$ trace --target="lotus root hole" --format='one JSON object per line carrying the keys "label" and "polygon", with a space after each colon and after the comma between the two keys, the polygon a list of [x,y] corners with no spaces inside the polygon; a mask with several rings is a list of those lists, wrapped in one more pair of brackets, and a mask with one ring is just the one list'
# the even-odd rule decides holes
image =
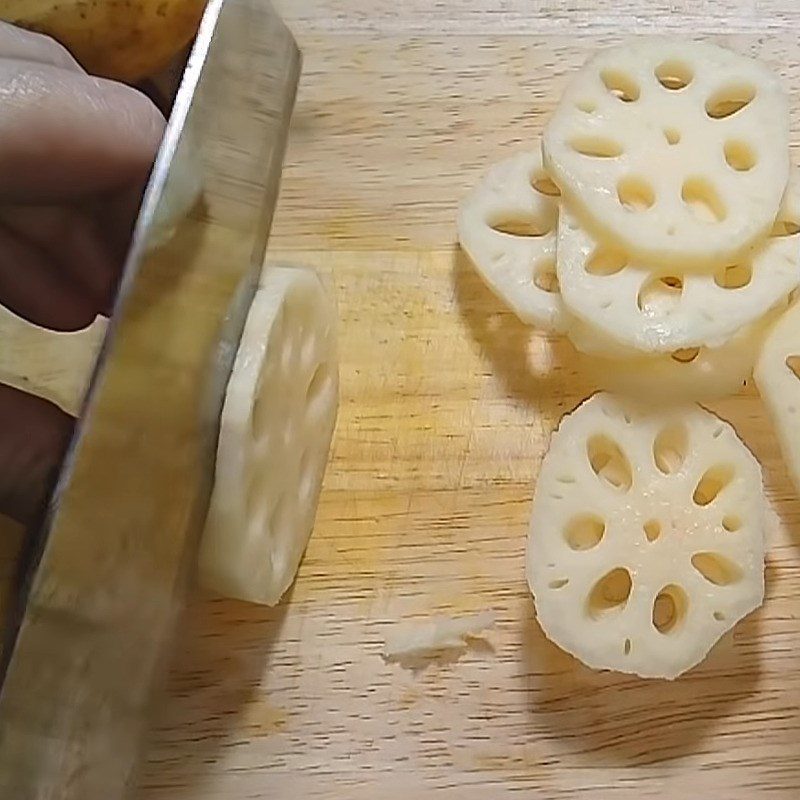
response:
{"label": "lotus root hole", "polygon": [[653,446],[654,461],[659,471],[666,475],[672,474],[678,471],[685,461],[688,451],[688,431],[683,423],[673,423],[663,428],[655,438]]}
{"label": "lotus root hole", "polygon": [[715,272],[714,277],[714,281],[720,288],[731,289],[737,289],[742,288],[748,285],[752,278],[752,266],[748,263],[736,263],[736,264],[725,266]]}
{"label": "lotus root hole", "polygon": [[586,271],[590,274],[598,276],[610,276],[615,274],[622,270],[628,263],[626,254],[619,250],[609,248],[601,246],[593,251],[586,264]]}
{"label": "lotus root hole", "polygon": [[676,362],[683,364],[689,364],[696,360],[699,356],[700,350],[696,347],[694,348],[681,348],[674,351],[670,354],[671,358]]}
{"label": "lotus root hole", "polygon": [[619,143],[612,139],[595,135],[576,137],[570,140],[569,144],[576,152],[582,155],[593,158],[615,158],[620,156],[623,151],[622,147]]}
{"label": "lotus root hole", "polygon": [[605,435],[595,435],[590,438],[587,444],[587,454],[591,468],[599,478],[614,488],[627,492],[631,487],[633,479],[630,463],[618,444]]}
{"label": "lotus root hole", "polygon": [[675,60],[668,60],[657,66],[655,70],[655,75],[660,84],[665,88],[671,91],[677,91],[686,88],[691,82],[693,78],[693,71],[686,63]]}
{"label": "lotus root hole", "polygon": [[714,186],[708,179],[700,177],[693,177],[686,180],[683,184],[681,194],[682,199],[691,213],[698,221],[709,224],[722,222],[726,217],[727,211]]}
{"label": "lotus root hole", "polygon": [[793,374],[796,378],[800,379],[800,355],[793,354],[788,356],[785,361],[786,366]]}
{"label": "lotus root hole", "polygon": [[655,195],[652,186],[643,178],[636,176],[628,176],[619,181],[617,188],[617,192],[619,201],[626,210],[637,213],[643,212],[652,207],[655,201]]}
{"label": "lotus root hole", "polygon": [[611,613],[622,611],[629,598],[632,590],[632,581],[630,573],[624,568],[618,567],[609,572],[597,581],[590,591],[587,601],[587,610],[590,617],[594,619],[600,619]]}
{"label": "lotus root hole", "polygon": [[680,142],[681,138],[680,131],[674,128],[668,127],[663,129],[663,132],[666,140],[669,145],[676,145]]}
{"label": "lotus root hole", "polygon": [[550,177],[545,174],[537,173],[532,177],[531,184],[534,190],[549,197],[559,197],[561,193],[560,189]]}
{"label": "lotus root hole", "polygon": [[756,165],[757,161],[755,152],[749,144],[740,140],[729,140],[725,142],[723,150],[727,164],[733,169],[740,172],[745,172],[750,170]]}
{"label": "lotus root hole", "polygon": [[606,69],[601,72],[600,77],[608,92],[618,99],[623,102],[633,102],[639,99],[640,93],[639,87],[635,80],[630,76],[621,71],[612,69]]}
{"label": "lotus root hole", "polygon": [[666,635],[677,632],[688,614],[689,603],[687,593],[679,586],[671,584],[661,589],[654,601],[652,611],[652,624],[659,633]]}
{"label": "lotus root hole", "polygon": [[599,544],[605,532],[605,522],[599,517],[592,514],[584,514],[573,518],[567,525],[564,533],[566,542],[571,549],[578,551],[589,550]]}
{"label": "lotus root hole", "polygon": [[693,494],[693,502],[699,506],[706,506],[713,502],[733,480],[735,472],[732,466],[727,464],[713,466],[704,473],[698,482]]}
{"label": "lotus root hole", "polygon": [[742,525],[741,519],[737,515],[729,514],[723,517],[722,524],[723,529],[728,532],[735,532],[739,530]]}
{"label": "lotus root hole", "polygon": [[727,586],[739,582],[743,577],[743,572],[740,566],[722,554],[711,552],[701,552],[693,555],[691,559],[692,566],[709,582],[718,586]]}
{"label": "lotus root hole", "polygon": [[529,237],[536,238],[541,237],[551,232],[552,225],[532,215],[519,214],[500,217],[488,222],[490,228],[499,233],[519,237]]}
{"label": "lotus root hole", "polygon": [[707,115],[713,119],[721,119],[729,117],[747,107],[755,97],[756,92],[755,87],[750,84],[740,83],[736,83],[728,85],[713,93],[706,101],[705,108]]}
{"label": "lotus root hole", "polygon": [[555,294],[559,292],[559,285],[556,270],[555,259],[545,259],[537,264],[535,270],[533,280],[534,284],[541,290],[546,292]]}
{"label": "lotus root hole", "polygon": [[661,523],[657,520],[651,519],[644,523],[643,529],[648,542],[654,542],[660,537],[662,530]]}
{"label": "lotus root hole", "polygon": [[637,300],[638,307],[642,313],[649,317],[665,317],[677,310],[683,291],[683,283],[680,278],[672,276],[664,277],[651,277],[640,290]]}
{"label": "lotus root hole", "polygon": [[774,224],[770,234],[771,237],[778,237],[793,236],[800,232],[800,222],[788,219],[779,219]]}

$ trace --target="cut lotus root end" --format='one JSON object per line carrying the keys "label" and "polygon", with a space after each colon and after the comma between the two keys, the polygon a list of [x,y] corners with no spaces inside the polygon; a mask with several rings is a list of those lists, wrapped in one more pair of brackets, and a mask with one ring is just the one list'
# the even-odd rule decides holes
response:
{"label": "cut lotus root end", "polygon": [[545,130],[543,140],[544,163],[570,203],[627,252],[664,266],[680,261],[686,270],[737,258],[773,225],[788,178],[788,99],[777,78],[762,64],[711,44],[648,37],[599,52],[576,74]]}
{"label": "cut lotus root end", "polygon": [[675,678],[702,660],[716,641],[736,623],[763,602],[765,501],[759,465],[728,424],[696,404],[655,411],[599,393],[563,419],[543,463],[536,488],[527,553],[527,572],[539,622],[549,639],[591,667],[631,673],[650,678]]}
{"label": "cut lotus root end", "polygon": [[291,585],[312,530],[338,408],[338,371],[335,304],[312,269],[267,266],[252,304],[228,385],[221,420],[213,494],[200,549],[199,570],[201,584],[226,596],[274,606]]}

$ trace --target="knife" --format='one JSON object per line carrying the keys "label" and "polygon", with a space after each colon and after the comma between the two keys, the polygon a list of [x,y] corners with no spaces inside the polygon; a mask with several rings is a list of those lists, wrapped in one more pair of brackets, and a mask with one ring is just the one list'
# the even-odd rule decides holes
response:
{"label": "knife", "polygon": [[[5,800],[117,800],[131,794],[153,694],[160,682],[170,639],[183,601],[211,491],[218,424],[226,385],[261,268],[279,188],[280,174],[300,69],[300,54],[292,37],[266,0],[210,0],[189,59],[141,208],[113,314],[74,437],[40,527],[37,550],[15,619],[0,691],[0,799]],[[164,238],[164,223],[187,181],[187,164],[202,188],[202,201]]]}

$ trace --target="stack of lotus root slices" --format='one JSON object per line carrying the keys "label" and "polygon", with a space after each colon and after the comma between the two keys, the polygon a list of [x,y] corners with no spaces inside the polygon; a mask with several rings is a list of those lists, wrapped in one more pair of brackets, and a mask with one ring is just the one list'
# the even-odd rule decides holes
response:
{"label": "stack of lotus root slices", "polygon": [[759,62],[711,44],[648,37],[598,52],[575,74],[543,132],[541,145],[494,165],[461,205],[458,222],[460,243],[489,287],[526,324],[570,338],[582,366],[602,390],[562,419],[537,477],[527,552],[527,572],[539,622],[550,639],[588,665],[656,678],[673,678],[700,662],[719,638],[763,602],[766,506],[760,465],[730,425],[697,403],[737,393],[753,373],[796,484],[800,479],[800,306],[792,303],[800,279],[800,172],[790,165],[788,98],[777,76]]}

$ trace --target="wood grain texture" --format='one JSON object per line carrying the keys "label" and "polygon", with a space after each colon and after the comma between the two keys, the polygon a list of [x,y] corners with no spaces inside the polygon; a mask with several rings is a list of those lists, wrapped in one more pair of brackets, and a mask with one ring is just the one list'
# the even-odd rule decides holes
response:
{"label": "wood grain texture", "polygon": [[275,5],[288,23],[299,30],[336,34],[362,32],[385,34],[414,33],[423,35],[463,33],[480,36],[488,34],[525,35],[545,32],[573,34],[577,32],[589,34],[631,32],[641,33],[672,32],[703,34],[725,32],[755,32],[795,29],[800,18],[800,9],[789,0],[644,0],[626,5],[607,0],[408,0],[399,3],[395,0],[275,0]]}
{"label": "wood grain texture", "polygon": [[[524,549],[534,478],[556,421],[594,389],[577,370],[569,345],[524,329],[488,292],[453,243],[456,203],[489,164],[534,143],[568,76],[597,46],[644,27],[693,35],[723,31],[720,42],[764,58],[783,75],[793,95],[793,141],[800,144],[800,80],[795,29],[800,10],[789,1],[703,3],[639,2],[632,10],[604,2],[530,3],[519,0],[448,3],[419,0],[281,0],[279,4],[304,49],[306,61],[269,257],[314,265],[335,284],[341,312],[342,402],[333,455],[314,535],[292,593],[273,610],[198,595],[185,615],[166,698],[160,705],[138,800],[328,800],[534,797],[538,800],[671,800],[690,796],[736,800],[764,797],[794,800],[800,791],[800,511],[760,402],[751,389],[713,407],[734,425],[764,466],[767,489],[780,522],[771,537],[766,604],[716,647],[706,662],[673,684],[590,672],[548,642],[538,628],[524,578]],[[414,673],[384,662],[380,655],[385,632],[397,619],[495,608],[499,627],[460,658]]]}
{"label": "wood grain texture", "polygon": [[[278,250],[430,250],[452,246],[456,205],[490,164],[524,148],[538,147],[537,137],[570,76],[597,47],[619,41],[621,34],[546,35],[374,34],[322,34],[298,29],[297,35],[304,52],[304,76],[296,109],[272,246]],[[800,88],[794,33],[704,37],[763,59],[782,77],[794,95]],[[792,145],[800,154],[800,102],[792,102]]]}
{"label": "wood grain texture", "polygon": [[[525,329],[493,299],[457,250],[419,253],[373,252],[293,253],[333,277],[341,306],[343,399],[333,459],[312,540],[293,592],[279,608],[268,611],[212,597],[198,597],[190,609],[141,788],[141,800],[279,798],[463,797],[610,798],[673,798],[694,795],[717,798],[796,797],[800,767],[795,745],[799,732],[798,511],[759,401],[751,391],[714,407],[732,421],[765,466],[768,490],[782,517],[770,555],[767,604],[718,645],[705,663],[673,684],[590,672],[547,641],[535,621],[523,561],[533,481],[550,432],[562,415],[593,389],[572,367],[569,347]],[[380,654],[386,631],[397,619],[495,608],[501,620],[487,647],[474,648],[456,662],[438,663],[417,674],[383,662]]]}

